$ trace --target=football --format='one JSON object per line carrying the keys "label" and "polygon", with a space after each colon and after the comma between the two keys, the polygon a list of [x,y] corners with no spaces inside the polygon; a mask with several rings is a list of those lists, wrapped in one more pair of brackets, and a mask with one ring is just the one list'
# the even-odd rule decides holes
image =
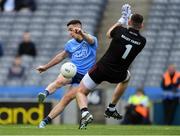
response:
{"label": "football", "polygon": [[63,77],[67,78],[71,78],[75,76],[77,71],[77,67],[75,66],[76,65],[70,62],[65,62],[67,63],[64,63],[61,67],[60,71],[63,76]]}

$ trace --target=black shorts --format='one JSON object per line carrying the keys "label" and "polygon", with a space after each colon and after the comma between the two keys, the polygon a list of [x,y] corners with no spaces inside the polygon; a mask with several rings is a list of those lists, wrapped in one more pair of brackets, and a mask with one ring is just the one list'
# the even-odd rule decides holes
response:
{"label": "black shorts", "polygon": [[100,84],[102,81],[106,81],[112,83],[118,83],[122,82],[126,79],[128,74],[128,70],[124,70],[116,72],[112,72],[107,69],[104,67],[98,64],[96,64],[88,73],[91,78],[96,84]]}
{"label": "black shorts", "polygon": [[83,74],[77,73],[76,74],[72,79],[71,84],[77,83],[78,84],[79,84],[84,76]]}

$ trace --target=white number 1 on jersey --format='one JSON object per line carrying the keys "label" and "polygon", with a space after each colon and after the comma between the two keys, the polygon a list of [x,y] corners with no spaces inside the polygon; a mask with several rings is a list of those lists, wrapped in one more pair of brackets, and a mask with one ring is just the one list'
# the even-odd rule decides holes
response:
{"label": "white number 1 on jersey", "polygon": [[126,49],[122,57],[123,59],[127,59],[126,58],[128,55],[132,47],[132,45],[128,44],[124,47],[126,47]]}

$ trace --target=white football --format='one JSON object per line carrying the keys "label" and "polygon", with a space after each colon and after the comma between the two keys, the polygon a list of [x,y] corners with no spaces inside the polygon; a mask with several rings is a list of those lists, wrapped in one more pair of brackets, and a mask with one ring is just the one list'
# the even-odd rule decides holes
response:
{"label": "white football", "polygon": [[61,67],[60,71],[63,76],[63,77],[67,78],[71,78],[75,76],[77,71],[77,67],[75,66],[76,65],[70,62],[65,62],[67,63],[64,63]]}

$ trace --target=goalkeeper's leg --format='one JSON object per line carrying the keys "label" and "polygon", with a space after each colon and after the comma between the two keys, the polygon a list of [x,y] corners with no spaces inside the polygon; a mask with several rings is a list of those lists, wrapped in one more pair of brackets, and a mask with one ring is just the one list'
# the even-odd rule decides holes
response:
{"label": "goalkeeper's leg", "polygon": [[106,109],[105,114],[104,112],[105,117],[109,118],[111,117],[115,119],[122,119],[122,115],[118,113],[115,107],[119,100],[122,95],[126,89],[128,85],[128,83],[130,79],[130,73],[128,70],[127,74],[128,72],[126,79],[122,82],[117,85],[115,89],[113,94],[111,103],[109,103],[109,105]]}

